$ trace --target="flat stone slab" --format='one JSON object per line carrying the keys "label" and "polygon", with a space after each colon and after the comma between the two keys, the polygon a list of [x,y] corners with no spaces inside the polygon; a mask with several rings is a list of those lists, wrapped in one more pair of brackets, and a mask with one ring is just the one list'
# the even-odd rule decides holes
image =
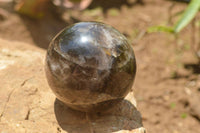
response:
{"label": "flat stone slab", "polygon": [[145,133],[145,129],[143,127],[140,113],[137,111],[135,98],[132,91],[121,103],[107,111],[102,113],[86,113],[73,110],[67,107],[57,99],[49,87],[47,83],[44,71],[44,60],[46,51],[31,45],[20,42],[7,41],[0,38],[0,109],[0,133]]}

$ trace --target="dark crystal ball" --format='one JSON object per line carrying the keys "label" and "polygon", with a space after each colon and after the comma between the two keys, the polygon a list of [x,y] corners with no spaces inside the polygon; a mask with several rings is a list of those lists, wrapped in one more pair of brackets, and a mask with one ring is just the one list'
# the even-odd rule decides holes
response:
{"label": "dark crystal ball", "polygon": [[68,106],[74,109],[87,112],[93,111],[97,112],[99,111],[103,111],[111,107],[124,98],[128,94],[132,87],[136,71],[136,63],[134,54],[133,50],[131,46],[125,37],[118,31],[112,27],[108,25],[102,23],[96,22],[81,22],[68,27],[63,30],[59,33],[55,37],[50,44],[47,52],[46,61],[46,66],[45,68],[48,82],[51,88],[59,100],[66,104]]}

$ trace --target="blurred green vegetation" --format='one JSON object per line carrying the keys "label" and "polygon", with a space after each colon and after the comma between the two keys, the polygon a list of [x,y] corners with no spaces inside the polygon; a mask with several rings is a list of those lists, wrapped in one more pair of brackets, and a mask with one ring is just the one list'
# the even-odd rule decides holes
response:
{"label": "blurred green vegetation", "polygon": [[[148,30],[149,33],[154,32],[165,32],[174,33],[178,33],[190,23],[194,18],[198,12],[200,7],[200,0],[191,0],[191,1],[188,6],[183,13],[181,17],[175,24],[173,27],[163,26],[157,26],[149,27]],[[179,14],[182,12],[177,13]]]}
{"label": "blurred green vegetation", "polygon": [[[147,31],[148,33],[159,32],[163,32],[173,34],[177,37],[176,38],[179,36],[181,36],[180,33],[187,25],[191,23],[192,25],[192,32],[190,38],[191,36],[191,45],[185,45],[185,49],[187,50],[191,48],[192,48],[193,52],[196,56],[198,59],[200,64],[200,39],[196,38],[197,35],[200,31],[200,22],[195,20],[194,18],[196,17],[198,12],[199,12],[200,4],[200,0],[191,0],[189,4],[185,10],[179,12],[174,15],[175,16],[182,14],[181,16],[178,20],[173,26],[165,26],[167,25],[161,26],[153,26],[148,28]],[[198,30],[197,32],[195,28],[198,28]]]}

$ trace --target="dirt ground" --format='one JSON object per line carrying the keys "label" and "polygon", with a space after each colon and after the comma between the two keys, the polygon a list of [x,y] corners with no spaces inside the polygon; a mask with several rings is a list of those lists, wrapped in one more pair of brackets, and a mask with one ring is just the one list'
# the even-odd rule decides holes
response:
{"label": "dirt ground", "polygon": [[[200,66],[191,49],[191,35],[192,31],[190,25],[180,34],[178,38],[173,35],[162,33],[146,33],[146,30],[151,26],[169,23],[169,19],[172,15],[186,7],[186,3],[174,3],[174,7],[172,8],[173,1],[161,0],[144,0],[142,5],[134,0],[94,0],[90,6],[85,11],[59,11],[55,8],[49,8],[44,19],[36,20],[17,14],[13,9],[13,4],[9,2],[7,3],[0,2],[0,37],[9,40],[21,41],[32,44],[45,49],[47,48],[50,41],[62,28],[79,21],[100,21],[111,25],[120,31],[129,39],[133,46],[137,61],[137,74],[134,87],[138,104],[138,110],[141,112],[144,126],[149,133],[200,133],[200,108],[199,104],[200,98]],[[178,19],[175,17],[171,20],[173,22]]]}

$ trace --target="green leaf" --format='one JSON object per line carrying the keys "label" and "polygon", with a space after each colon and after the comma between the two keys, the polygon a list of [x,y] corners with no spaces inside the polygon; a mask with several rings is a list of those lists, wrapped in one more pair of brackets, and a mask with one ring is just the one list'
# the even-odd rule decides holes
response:
{"label": "green leaf", "polygon": [[176,33],[180,32],[186,25],[190,23],[193,18],[194,18],[198,11],[200,7],[200,0],[192,0],[189,4],[182,16],[176,24],[175,23],[174,32]]}
{"label": "green leaf", "polygon": [[162,26],[151,26],[153,27],[149,27],[147,31],[148,33],[157,32],[162,32],[173,33],[173,28],[172,27]]}
{"label": "green leaf", "polygon": [[81,2],[81,0],[68,0],[75,3],[77,3]]}
{"label": "green leaf", "polygon": [[111,16],[118,16],[120,14],[118,9],[114,8],[112,8],[108,10],[108,14]]}
{"label": "green leaf", "polygon": [[172,109],[176,107],[176,103],[171,103],[170,106]]}
{"label": "green leaf", "polygon": [[187,113],[182,113],[181,116],[181,118],[185,119],[186,117],[187,119]]}

